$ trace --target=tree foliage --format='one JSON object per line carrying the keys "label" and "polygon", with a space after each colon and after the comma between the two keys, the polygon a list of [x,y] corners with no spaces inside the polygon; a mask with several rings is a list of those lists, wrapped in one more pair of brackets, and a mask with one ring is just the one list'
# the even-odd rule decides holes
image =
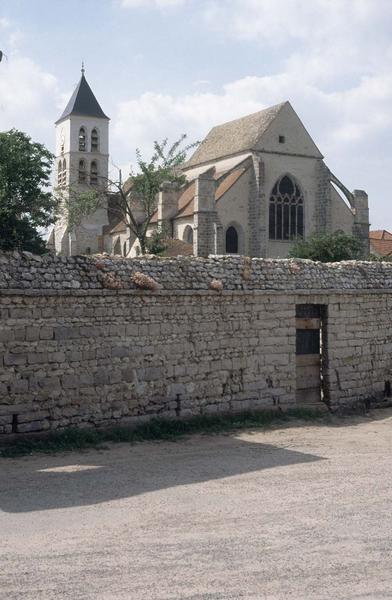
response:
{"label": "tree foliage", "polygon": [[58,202],[48,190],[53,159],[52,154],[41,144],[33,142],[29,136],[18,130],[13,129],[7,132],[0,133],[0,249],[7,250],[17,249],[41,253],[45,250],[45,245],[37,229],[47,227],[55,221]]}
{"label": "tree foliage", "polygon": [[293,258],[297,258],[310,259],[314,261],[329,262],[337,262],[345,260],[354,260],[360,257],[361,247],[359,241],[353,236],[342,231],[337,231],[333,233],[315,234],[310,236],[306,239],[298,240],[291,249],[289,256]]}
{"label": "tree foliage", "polygon": [[136,151],[137,165],[137,173],[132,173],[124,183],[120,169],[116,180],[100,178],[100,186],[96,189],[90,188],[87,192],[80,193],[76,189],[63,201],[66,211],[66,216],[70,227],[80,224],[84,218],[99,208],[105,205],[107,190],[111,191],[110,210],[125,221],[127,227],[139,241],[142,254],[145,254],[148,249],[147,231],[150,225],[152,217],[157,207],[158,195],[162,187],[166,183],[180,186],[185,182],[185,178],[181,171],[181,167],[185,161],[188,151],[198,143],[184,145],[187,136],[184,134],[170,146],[167,138],[160,143],[155,140],[153,156],[148,160],[144,160],[139,150]]}

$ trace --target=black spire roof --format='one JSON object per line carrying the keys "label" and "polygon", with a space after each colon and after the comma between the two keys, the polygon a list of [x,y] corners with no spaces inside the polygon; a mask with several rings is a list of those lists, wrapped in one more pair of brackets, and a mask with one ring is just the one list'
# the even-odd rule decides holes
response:
{"label": "black spire roof", "polygon": [[98,118],[109,119],[102,110],[89,85],[84,75],[84,69],[82,69],[82,76],[64,111],[61,116],[56,122],[57,123],[70,116],[71,115],[76,115],[94,117]]}

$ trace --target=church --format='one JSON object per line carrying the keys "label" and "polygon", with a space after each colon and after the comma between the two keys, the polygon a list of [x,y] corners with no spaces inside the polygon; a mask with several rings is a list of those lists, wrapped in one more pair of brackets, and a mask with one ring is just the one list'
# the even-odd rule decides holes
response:
{"label": "church", "polygon": [[[253,257],[287,257],[294,240],[314,234],[340,230],[354,235],[360,241],[364,257],[369,254],[369,215],[367,194],[361,190],[349,191],[328,168],[320,151],[289,102],[286,101],[255,113],[214,127],[182,168],[187,182],[180,188],[167,184],[160,192],[157,199],[157,207],[150,224],[149,233],[162,227],[170,240],[171,254],[191,254],[204,257],[213,254],[241,254]],[[81,192],[98,186],[108,178],[109,144],[109,120],[92,92],[82,68],[81,78],[64,111],[56,123],[56,182],[64,195],[75,189]],[[55,224],[47,245],[62,255],[106,253],[128,257],[137,256],[140,252],[138,241],[127,226],[125,218],[111,213],[109,193],[108,202],[82,221],[77,227],[69,228],[65,215]]]}

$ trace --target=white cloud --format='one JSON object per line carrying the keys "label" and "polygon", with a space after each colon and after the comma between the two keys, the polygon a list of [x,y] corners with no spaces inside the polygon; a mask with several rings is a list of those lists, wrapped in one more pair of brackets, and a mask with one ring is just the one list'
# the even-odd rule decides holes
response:
{"label": "white cloud", "polygon": [[56,116],[54,111],[59,94],[57,79],[29,58],[24,55],[20,46],[23,39],[21,32],[11,23],[2,19],[0,25],[4,29],[6,34],[3,41],[3,47],[8,59],[0,62],[0,131],[16,128],[26,132],[35,140],[43,142],[52,149],[54,140],[53,122]]}
{"label": "white cloud", "polygon": [[144,7],[151,8],[168,8],[177,6],[182,5],[187,1],[185,0],[121,0],[121,6],[125,8],[139,8]]}

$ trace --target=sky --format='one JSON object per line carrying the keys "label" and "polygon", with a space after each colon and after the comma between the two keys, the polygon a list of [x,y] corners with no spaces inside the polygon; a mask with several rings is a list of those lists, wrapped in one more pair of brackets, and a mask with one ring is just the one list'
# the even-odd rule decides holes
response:
{"label": "sky", "polygon": [[350,189],[365,189],[369,195],[371,229],[392,229],[388,176],[392,170],[392,0],[0,0],[0,49],[8,56],[0,64],[0,130],[21,129],[54,152],[54,121],[59,117],[80,77],[81,61],[85,63],[87,79],[104,111],[110,118],[110,150],[112,162],[128,170],[135,161],[135,149],[139,147],[146,158],[150,155],[153,141],[167,137],[173,141],[186,132],[190,141],[202,140],[212,126],[286,100],[290,101],[323,154],[330,169]]}

